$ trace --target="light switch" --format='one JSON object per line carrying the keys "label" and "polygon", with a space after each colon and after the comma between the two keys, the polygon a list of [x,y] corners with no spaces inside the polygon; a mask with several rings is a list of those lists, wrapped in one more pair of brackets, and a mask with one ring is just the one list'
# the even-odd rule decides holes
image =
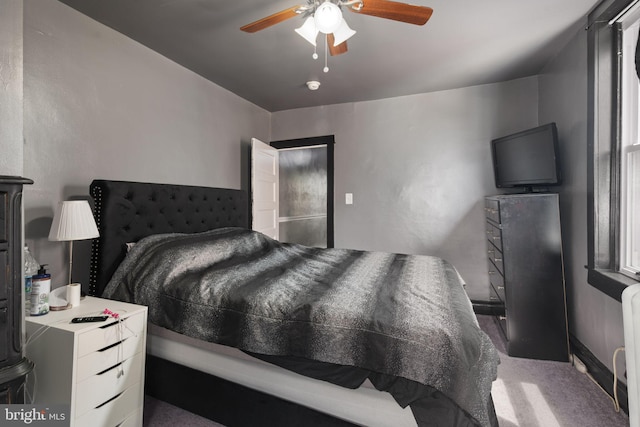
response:
{"label": "light switch", "polygon": [[345,196],[345,204],[349,205],[353,204],[353,194],[351,193],[346,193]]}

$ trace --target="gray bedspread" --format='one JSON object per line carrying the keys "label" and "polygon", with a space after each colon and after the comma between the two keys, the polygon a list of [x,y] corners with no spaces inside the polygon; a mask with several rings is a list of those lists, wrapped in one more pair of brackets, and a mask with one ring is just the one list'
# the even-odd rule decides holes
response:
{"label": "gray bedspread", "polygon": [[404,378],[437,389],[483,426],[491,425],[489,410],[491,385],[497,374],[498,354],[490,340],[479,328],[460,276],[452,265],[436,257],[336,249],[311,248],[293,244],[282,244],[254,231],[238,228],[222,228],[199,234],[169,234],[146,237],[133,247],[110,281],[102,296],[149,306],[149,321],[155,324],[198,339],[229,345],[250,352],[268,355],[300,357],[329,363],[362,368],[382,374]]}

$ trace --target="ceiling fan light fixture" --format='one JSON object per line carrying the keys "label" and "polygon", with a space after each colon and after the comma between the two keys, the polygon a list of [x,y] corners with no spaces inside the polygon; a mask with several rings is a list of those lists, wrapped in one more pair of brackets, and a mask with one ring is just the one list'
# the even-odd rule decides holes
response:
{"label": "ceiling fan light fixture", "polygon": [[302,26],[294,30],[298,33],[298,34],[314,46],[316,46],[316,42],[317,36],[319,32],[315,24],[314,18],[310,15],[304,22]]}
{"label": "ceiling fan light fixture", "polygon": [[328,0],[318,6],[314,14],[315,27],[321,32],[325,34],[329,34],[335,32],[340,26],[343,20],[342,13],[339,7]]}
{"label": "ceiling fan light fixture", "polygon": [[356,31],[351,29],[343,18],[339,27],[333,32],[334,38],[334,48],[347,40],[357,33]]}

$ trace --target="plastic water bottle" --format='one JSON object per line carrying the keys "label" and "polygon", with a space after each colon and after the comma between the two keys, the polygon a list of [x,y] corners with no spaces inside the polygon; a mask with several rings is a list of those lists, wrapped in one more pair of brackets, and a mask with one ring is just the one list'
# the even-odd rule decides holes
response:
{"label": "plastic water bottle", "polygon": [[31,303],[32,281],[32,277],[38,273],[39,264],[31,253],[28,246],[24,245],[24,269],[25,287],[24,292],[25,294],[24,298],[25,304],[25,314],[28,316],[31,312]]}

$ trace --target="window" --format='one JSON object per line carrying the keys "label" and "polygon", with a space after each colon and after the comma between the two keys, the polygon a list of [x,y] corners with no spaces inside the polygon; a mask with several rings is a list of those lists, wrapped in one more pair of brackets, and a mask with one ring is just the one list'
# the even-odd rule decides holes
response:
{"label": "window", "polygon": [[622,291],[629,285],[637,282],[640,263],[640,218],[638,214],[640,206],[640,147],[638,139],[640,122],[638,118],[640,99],[638,77],[635,71],[635,57],[640,18],[640,0],[603,0],[589,16],[588,35],[588,78],[590,90],[589,105],[589,147],[588,182],[589,247],[588,282],[615,299],[620,300]]}
{"label": "window", "polygon": [[626,171],[623,171],[624,174],[623,193],[625,197],[624,202],[622,226],[621,230],[623,235],[621,251],[621,272],[631,277],[640,277],[640,144],[636,143],[627,147],[623,155],[625,161]]}
{"label": "window", "polygon": [[640,144],[639,136],[640,122],[639,116],[640,92],[640,74],[636,69],[635,59],[640,25],[640,4],[637,4],[618,19],[615,25],[619,25],[622,38],[622,48],[621,79],[622,83],[621,100],[621,179],[621,184],[620,271],[631,277],[636,277],[640,271]]}

